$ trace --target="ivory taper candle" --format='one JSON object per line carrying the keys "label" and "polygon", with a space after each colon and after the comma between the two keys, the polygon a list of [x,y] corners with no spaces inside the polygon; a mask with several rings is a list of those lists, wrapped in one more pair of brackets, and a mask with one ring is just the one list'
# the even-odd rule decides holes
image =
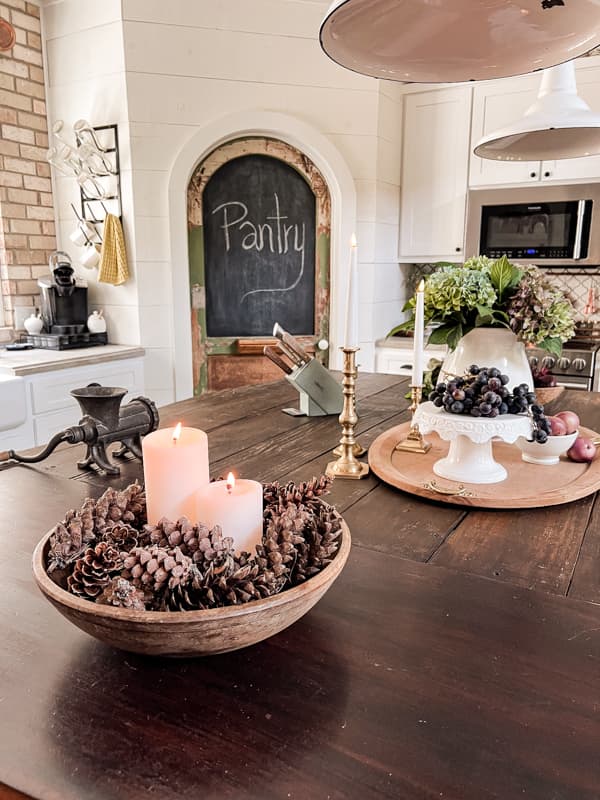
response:
{"label": "ivory taper candle", "polygon": [[198,429],[183,427],[180,422],[175,429],[160,429],[144,437],[142,444],[148,523],[155,524],[163,517],[173,521],[183,516],[196,523],[196,495],[199,488],[209,483],[208,439],[204,431]]}
{"label": "ivory taper candle", "polygon": [[359,306],[358,265],[357,242],[355,234],[352,234],[351,243],[351,254],[346,307],[344,347],[349,348],[357,348],[359,345]]}
{"label": "ivory taper candle", "polygon": [[424,291],[425,285],[424,280],[420,281],[416,293],[415,319],[414,332],[413,362],[411,386],[423,386],[424,356]]}
{"label": "ivory taper candle", "polygon": [[262,541],[263,529],[263,489],[261,484],[253,480],[237,479],[230,472],[226,481],[215,481],[201,488],[197,493],[197,516],[199,521],[212,528],[216,525],[220,526],[224,536],[233,538],[236,552],[246,551],[254,554],[256,545]]}

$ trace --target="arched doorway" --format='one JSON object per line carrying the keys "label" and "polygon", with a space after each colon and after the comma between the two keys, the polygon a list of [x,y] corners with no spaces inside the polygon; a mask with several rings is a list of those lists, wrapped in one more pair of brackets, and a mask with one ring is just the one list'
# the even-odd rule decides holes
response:
{"label": "arched doorway", "polygon": [[230,141],[216,148],[196,167],[188,185],[187,206],[194,392],[273,380],[282,375],[262,354],[263,345],[270,340],[273,323],[277,321],[309,346],[316,340],[329,338],[331,205],[329,191],[323,176],[309,158],[291,145],[270,137],[248,137]]}

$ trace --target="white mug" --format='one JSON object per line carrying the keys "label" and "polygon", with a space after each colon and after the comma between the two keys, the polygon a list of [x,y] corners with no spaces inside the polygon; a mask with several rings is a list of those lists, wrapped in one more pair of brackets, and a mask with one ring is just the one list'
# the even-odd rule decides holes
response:
{"label": "white mug", "polygon": [[100,259],[100,253],[94,244],[87,244],[84,248],[80,261],[83,266],[88,269],[92,269],[98,266]]}
{"label": "white mug", "polygon": [[82,246],[86,244],[96,242],[98,239],[98,234],[97,230],[93,224],[85,220],[81,220],[76,228],[69,236],[70,240],[77,246]]}

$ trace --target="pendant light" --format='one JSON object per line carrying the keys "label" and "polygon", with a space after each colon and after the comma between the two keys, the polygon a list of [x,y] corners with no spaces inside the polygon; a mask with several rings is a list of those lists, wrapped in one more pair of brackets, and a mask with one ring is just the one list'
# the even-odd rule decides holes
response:
{"label": "pendant light", "polygon": [[589,51],[600,43],[600,0],[334,0],[325,17],[320,30],[321,47],[330,58],[348,69],[377,78],[409,82],[455,82],[506,77],[540,70],[574,58]]}
{"label": "pendant light", "polygon": [[473,151],[482,158],[506,161],[534,161],[576,158],[600,153],[600,114],[593,113],[586,102],[577,95],[574,61],[544,70],[540,88],[536,102],[527,110],[522,118],[506,127],[482,138]]}

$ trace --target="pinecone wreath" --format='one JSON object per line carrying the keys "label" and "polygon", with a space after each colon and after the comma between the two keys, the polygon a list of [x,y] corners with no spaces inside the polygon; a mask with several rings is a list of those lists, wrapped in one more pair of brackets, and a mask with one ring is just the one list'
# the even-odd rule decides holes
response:
{"label": "pinecone wreath", "polygon": [[264,486],[264,533],[255,553],[235,553],[233,538],[224,537],[219,525],[212,529],[184,518],[173,521],[162,519],[155,525],[147,525],[145,492],[139,484],[133,484],[123,491],[108,489],[98,500],[86,499],[80,511],[70,511],[62,522],[56,525],[50,537],[47,568],[55,582],[81,598],[112,606],[139,610],[186,611],[237,605],[268,597],[307,580],[329,564],[339,549],[342,517],[320,499],[332,482],[324,476],[297,485],[273,483]]}

